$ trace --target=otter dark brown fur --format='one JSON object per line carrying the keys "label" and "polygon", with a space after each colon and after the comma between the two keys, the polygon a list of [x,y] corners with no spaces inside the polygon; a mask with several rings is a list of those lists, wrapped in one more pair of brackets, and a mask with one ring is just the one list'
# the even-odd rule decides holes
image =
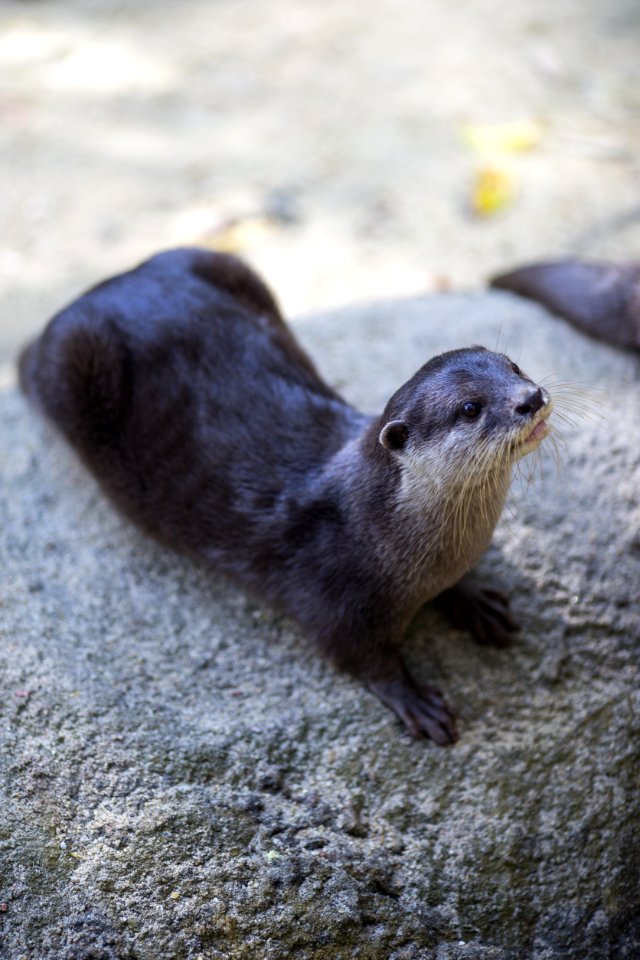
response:
{"label": "otter dark brown fur", "polygon": [[554,313],[566,319],[579,329],[598,339],[629,349],[640,350],[640,261],[619,263],[587,262],[576,260],[563,260],[531,264],[492,278],[490,282],[493,287],[508,290],[541,303]]}
{"label": "otter dark brown fur", "polygon": [[63,431],[115,504],[132,520],[164,544],[206,560],[241,585],[293,616],[332,661],[361,679],[401,718],[411,732],[447,745],[456,739],[454,719],[439,693],[410,677],[397,650],[401,635],[421,604],[436,597],[457,625],[469,627],[480,642],[507,643],[515,627],[503,595],[477,587],[463,575],[485,550],[503,505],[514,461],[536,447],[547,431],[548,397],[506,357],[478,347],[450,352],[430,360],[392,396],[381,416],[364,416],[327,385],[286,326],[268,288],[247,266],[233,257],[191,248],[162,253],[131,271],[96,286],[56,316],[22,356],[20,366],[22,388]]}

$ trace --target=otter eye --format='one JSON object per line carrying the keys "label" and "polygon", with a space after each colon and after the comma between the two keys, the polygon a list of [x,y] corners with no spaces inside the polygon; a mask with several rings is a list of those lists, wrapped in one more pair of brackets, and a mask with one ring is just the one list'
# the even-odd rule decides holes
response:
{"label": "otter eye", "polygon": [[481,404],[475,401],[466,401],[461,408],[461,412],[464,417],[468,419],[473,419],[478,416],[482,409]]}
{"label": "otter eye", "polygon": [[521,371],[517,364],[516,364],[512,362],[511,365],[512,370],[517,376],[521,376]]}

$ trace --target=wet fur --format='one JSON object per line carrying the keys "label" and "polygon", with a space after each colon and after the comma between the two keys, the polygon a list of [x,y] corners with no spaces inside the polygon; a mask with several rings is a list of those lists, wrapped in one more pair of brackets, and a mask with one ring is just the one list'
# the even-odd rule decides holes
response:
{"label": "wet fur", "polygon": [[[499,593],[476,593],[462,577],[485,549],[503,505],[515,460],[513,443],[547,400],[506,357],[478,348],[456,351],[431,359],[389,401],[382,416],[367,417],[350,406],[325,382],[286,326],[270,291],[248,267],[234,257],[186,248],[161,254],[131,271],[96,286],[56,316],[20,359],[22,389],[66,435],[114,503],[133,521],[161,542],[207,561],[246,588],[293,616],[332,661],[362,679],[396,712],[414,735],[424,734],[443,744],[456,739],[453,717],[438,692],[409,677],[397,651],[400,637],[419,606],[440,594],[453,619],[466,609],[465,622],[482,641],[505,642],[515,626]],[[460,413],[461,399],[481,399],[483,415],[471,424]]]}

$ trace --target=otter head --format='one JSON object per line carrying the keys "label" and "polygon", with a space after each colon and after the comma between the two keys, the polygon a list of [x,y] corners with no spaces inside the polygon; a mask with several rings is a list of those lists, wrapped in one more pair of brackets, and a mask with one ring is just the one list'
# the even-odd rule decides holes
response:
{"label": "otter head", "polygon": [[385,408],[378,437],[379,444],[411,474],[420,474],[436,483],[450,484],[457,478],[466,483],[474,473],[480,479],[488,473],[508,470],[520,458],[533,451],[550,431],[547,420],[552,408],[551,400],[545,390],[536,384],[508,357],[479,346],[445,353],[430,360],[394,394]]}

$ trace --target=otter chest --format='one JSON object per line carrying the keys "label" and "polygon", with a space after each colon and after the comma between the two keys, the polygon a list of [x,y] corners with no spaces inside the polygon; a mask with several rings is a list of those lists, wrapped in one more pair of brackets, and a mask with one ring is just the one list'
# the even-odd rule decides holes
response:
{"label": "otter chest", "polygon": [[401,501],[397,514],[399,542],[398,551],[401,557],[402,577],[409,593],[420,603],[426,602],[452,586],[464,576],[479,559],[487,548],[503,508],[509,484],[509,477],[490,484],[479,484],[465,491],[450,492],[449,496],[432,496],[421,503]]}

